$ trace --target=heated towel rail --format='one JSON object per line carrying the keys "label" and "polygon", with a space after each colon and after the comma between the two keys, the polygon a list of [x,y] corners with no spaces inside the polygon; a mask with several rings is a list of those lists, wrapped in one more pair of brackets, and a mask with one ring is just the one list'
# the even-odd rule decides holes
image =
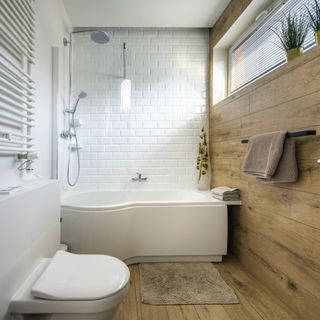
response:
{"label": "heated towel rail", "polygon": [[34,53],[35,37],[35,24],[33,4],[35,0],[1,0],[0,3],[0,96],[0,155],[7,154],[25,154],[30,152],[34,152],[34,138],[32,135],[32,129],[34,126],[34,82],[31,77],[31,66],[34,62],[35,57]]}

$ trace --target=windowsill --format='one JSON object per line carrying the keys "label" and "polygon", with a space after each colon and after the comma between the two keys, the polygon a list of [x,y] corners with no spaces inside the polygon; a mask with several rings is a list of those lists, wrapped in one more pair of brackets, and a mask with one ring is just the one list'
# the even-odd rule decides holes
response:
{"label": "windowsill", "polygon": [[318,46],[312,49],[311,49],[302,55],[303,56],[298,57],[292,61],[283,65],[252,83],[241,89],[235,93],[230,95],[226,98],[213,105],[214,108],[218,108],[244,95],[249,93],[270,82],[273,80],[278,78],[287,73],[308,62],[320,56],[320,46]]}

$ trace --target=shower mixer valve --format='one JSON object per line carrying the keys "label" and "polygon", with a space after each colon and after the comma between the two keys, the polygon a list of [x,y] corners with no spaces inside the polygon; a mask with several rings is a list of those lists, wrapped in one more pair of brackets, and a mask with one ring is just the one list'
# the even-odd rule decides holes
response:
{"label": "shower mixer valve", "polygon": [[132,180],[134,182],[138,182],[147,181],[147,177],[144,176],[140,173],[136,173],[136,177],[133,177]]}
{"label": "shower mixer valve", "polygon": [[64,139],[68,139],[76,136],[76,134],[68,130],[66,131],[62,131],[60,135],[60,137]]}

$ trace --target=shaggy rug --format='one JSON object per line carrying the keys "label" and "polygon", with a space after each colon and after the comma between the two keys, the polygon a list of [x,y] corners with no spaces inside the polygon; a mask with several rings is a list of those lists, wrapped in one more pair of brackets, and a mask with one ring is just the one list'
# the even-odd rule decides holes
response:
{"label": "shaggy rug", "polygon": [[157,305],[202,304],[235,304],[240,302],[232,289],[228,286],[212,263],[146,263],[140,265],[141,298],[143,303]]}

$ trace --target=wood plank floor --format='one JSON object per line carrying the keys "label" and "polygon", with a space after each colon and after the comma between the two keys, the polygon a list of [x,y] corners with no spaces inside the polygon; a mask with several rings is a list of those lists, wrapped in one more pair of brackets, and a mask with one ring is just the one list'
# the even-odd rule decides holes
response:
{"label": "wood plank floor", "polygon": [[280,320],[298,320],[297,316],[293,314],[289,308],[276,298],[264,287],[257,282],[256,279],[242,269],[240,265],[234,260],[230,259],[222,263],[216,263],[215,265],[226,282],[233,288],[240,300],[240,304],[234,305],[186,305],[154,306],[140,303],[140,292],[139,265],[130,266],[131,276],[131,284],[128,295],[120,306],[114,320],[271,320],[275,319]]}

